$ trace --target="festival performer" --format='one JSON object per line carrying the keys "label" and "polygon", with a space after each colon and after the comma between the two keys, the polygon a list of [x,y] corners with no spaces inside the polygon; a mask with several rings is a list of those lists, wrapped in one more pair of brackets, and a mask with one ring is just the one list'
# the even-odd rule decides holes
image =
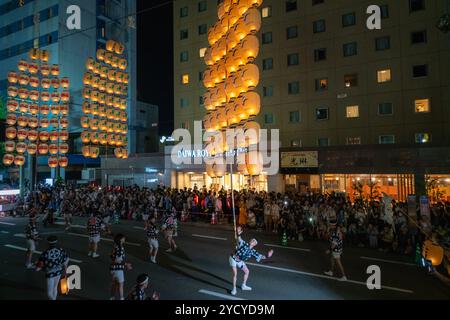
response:
{"label": "festival performer", "polygon": [[98,258],[100,254],[97,254],[98,246],[99,241],[100,243],[100,235],[103,222],[99,214],[100,213],[95,213],[88,219],[87,226],[87,230],[89,234],[89,251],[88,256],[90,256],[94,258]]}
{"label": "festival performer", "polygon": [[132,290],[128,295],[126,299],[127,300],[141,301],[146,300],[159,300],[159,295],[157,292],[153,292],[152,297],[147,297],[146,292],[145,294],[145,289],[147,289],[149,285],[149,278],[147,274],[140,274],[137,279],[136,284]]}
{"label": "festival performer", "polygon": [[118,292],[120,300],[124,300],[124,296],[123,289],[125,279],[124,274],[125,269],[132,270],[132,265],[125,261],[125,248],[124,250],[125,236],[122,234],[117,234],[114,239],[114,246],[113,250],[111,254],[111,261],[110,270],[112,278],[111,295],[110,301],[115,299]]}
{"label": "festival performer", "polygon": [[149,220],[147,224],[146,230],[149,247],[149,249],[150,261],[155,264],[156,264],[156,257],[158,250],[159,246],[158,237],[159,230],[156,224],[156,220],[155,216],[152,216]]}
{"label": "festival performer", "polygon": [[166,217],[163,224],[162,229],[164,231],[166,239],[169,245],[169,249],[165,251],[169,253],[176,251],[177,247],[177,246],[174,239],[173,238],[176,231],[177,225],[176,212],[172,211],[174,212],[169,213]]}
{"label": "festival performer", "polygon": [[30,218],[29,223],[26,228],[25,231],[27,242],[26,263],[27,270],[28,269],[32,269],[35,267],[32,263],[32,256],[36,249],[36,245],[39,237],[39,234],[37,230],[36,220],[36,216],[31,214]]}

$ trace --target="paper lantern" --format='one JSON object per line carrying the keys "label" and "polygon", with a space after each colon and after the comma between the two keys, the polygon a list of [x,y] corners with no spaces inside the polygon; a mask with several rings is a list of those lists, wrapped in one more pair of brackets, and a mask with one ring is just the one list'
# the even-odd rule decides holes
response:
{"label": "paper lantern", "polygon": [[88,58],[86,62],[86,69],[90,71],[92,71],[94,68],[95,60],[92,58]]}
{"label": "paper lantern", "polygon": [[55,64],[54,63],[51,67],[51,75],[56,76],[54,77],[59,76],[60,72],[60,68],[59,65]]}
{"label": "paper lantern", "polygon": [[15,148],[15,142],[13,141],[6,141],[5,144],[5,151],[8,152],[14,152]]}
{"label": "paper lantern", "polygon": [[[119,60],[119,64],[118,66],[120,70],[126,70],[128,65],[127,60],[125,59],[121,59]],[[123,77],[122,78],[123,80]]]}
{"label": "paper lantern", "polygon": [[20,60],[18,64],[18,67],[19,71],[24,72],[26,72],[28,69],[28,63],[24,60]]}
{"label": "paper lantern", "polygon": [[128,159],[129,155],[128,149],[124,149],[123,147],[122,152],[122,159]]}
{"label": "paper lantern", "polygon": [[19,105],[19,103],[17,101],[13,100],[8,100],[7,103],[7,111],[10,112],[15,112],[17,109]]}
{"label": "paper lantern", "polygon": [[59,126],[59,122],[58,118],[51,118],[50,121],[50,125],[51,125],[53,129],[57,129]]}
{"label": "paper lantern", "polygon": [[120,58],[116,56],[113,56],[111,60],[111,66],[116,69],[120,66],[119,65]]}
{"label": "paper lantern", "polygon": [[115,81],[116,77],[117,71],[116,71],[112,69],[108,71],[108,80],[111,81]]}
{"label": "paper lantern", "polygon": [[23,166],[25,163],[25,157],[20,155],[16,155],[18,156],[15,156],[14,160],[14,164],[17,166]]}
{"label": "paper lantern", "polygon": [[10,154],[5,154],[3,157],[3,164],[7,166],[13,165],[12,164],[14,161],[14,156]]}
{"label": "paper lantern", "polygon": [[49,133],[46,131],[42,131],[40,132],[39,133],[39,137],[40,141],[41,141],[45,142],[49,140]]}
{"label": "paper lantern", "polygon": [[61,143],[59,146],[59,153],[62,154],[67,154],[69,150],[69,147],[67,143]]}
{"label": "paper lantern", "polygon": [[38,151],[40,155],[44,155],[48,154],[49,150],[49,146],[45,143],[42,143],[38,145]]}
{"label": "paper lantern", "polygon": [[14,84],[16,84],[18,81],[19,77],[17,73],[12,71],[10,73],[9,71],[7,78],[9,83]]}
{"label": "paper lantern", "polygon": [[69,138],[69,132],[65,130],[63,132],[62,130],[59,134],[59,137],[61,141],[67,141]]}
{"label": "paper lantern", "polygon": [[28,140],[31,142],[33,142],[37,141],[39,135],[37,130],[30,130],[28,133]]}
{"label": "paper lantern", "polygon": [[100,151],[98,147],[90,147],[90,157],[95,159],[98,158],[99,154],[100,154]]}
{"label": "paper lantern", "polygon": [[67,118],[61,118],[60,120],[60,124],[61,128],[65,129],[68,128],[69,124],[69,122]]}
{"label": "paper lantern", "polygon": [[40,127],[45,129],[46,128],[50,127],[49,126],[49,120],[46,118],[41,118],[40,121]]}
{"label": "paper lantern", "polygon": [[40,52],[40,60],[43,62],[48,62],[49,58],[49,52],[46,50],[42,50],[38,51]]}
{"label": "paper lantern", "polygon": [[38,101],[39,99],[39,92],[36,90],[31,90],[29,94],[29,96],[30,100],[34,101]]}
{"label": "paper lantern", "polygon": [[19,141],[23,141],[27,139],[28,131],[27,129],[23,128],[19,128],[17,131],[17,138]]}
{"label": "paper lantern", "polygon": [[89,88],[85,88],[82,90],[82,94],[83,98],[88,99],[90,99],[91,95],[91,89]]}
{"label": "paper lantern", "polygon": [[122,55],[125,49],[125,47],[122,43],[118,42],[117,41],[114,47],[114,52],[119,55]]}
{"label": "paper lantern", "polygon": [[42,78],[41,81],[41,87],[45,89],[49,89],[51,85],[51,80],[48,78]]}
{"label": "paper lantern", "polygon": [[88,72],[86,72],[83,77],[83,84],[86,85],[91,85],[91,84],[93,77],[92,73]]}
{"label": "paper lantern", "polygon": [[60,94],[58,92],[55,92],[51,93],[51,99],[53,103],[59,103],[61,98]]}
{"label": "paper lantern", "polygon": [[54,156],[50,156],[48,159],[48,166],[51,168],[56,168],[58,165],[58,158]]}
{"label": "paper lantern", "polygon": [[27,86],[29,82],[30,77],[28,75],[24,74],[20,74],[19,77],[19,81],[18,79],[19,84],[23,86]]}
{"label": "paper lantern", "polygon": [[98,74],[100,73],[101,65],[99,62],[94,62],[93,70],[92,70],[94,74]]}
{"label": "paper lantern", "polygon": [[40,59],[40,53],[39,49],[35,48],[31,48],[33,49],[30,49],[29,54],[29,58],[32,60],[36,60]]}
{"label": "paper lantern", "polygon": [[51,85],[54,89],[58,89],[60,86],[60,82],[59,78],[52,78],[51,81]]}
{"label": "paper lantern", "polygon": [[100,92],[104,92],[106,91],[106,87],[107,81],[102,79],[100,79],[99,83],[98,88]]}
{"label": "paper lantern", "polygon": [[90,137],[91,133],[88,131],[83,131],[81,134],[81,139],[83,143],[89,143],[90,141]]}
{"label": "paper lantern", "polygon": [[99,105],[97,103],[93,103],[90,105],[91,113],[92,115],[97,116],[99,113]]}
{"label": "paper lantern", "polygon": [[60,106],[56,104],[51,106],[51,111],[52,115],[59,115],[60,111]]}
{"label": "paper lantern", "polygon": [[[42,75],[45,76],[49,76],[51,71],[51,67],[50,66],[46,64],[42,64],[40,70]],[[31,64],[29,68],[29,69],[31,68]],[[31,69],[30,72],[31,74]]]}
{"label": "paper lantern", "polygon": [[50,144],[49,147],[49,152],[51,155],[55,155],[57,154],[59,149],[58,146],[59,145],[54,144]]}
{"label": "paper lantern", "polygon": [[90,97],[91,101],[96,102],[98,102],[99,95],[99,91],[95,90],[93,90],[91,91],[91,95]]}
{"label": "paper lantern", "polygon": [[127,108],[127,100],[125,98],[121,98],[120,101],[120,107],[122,110],[126,110]]}
{"label": "paper lantern", "polygon": [[28,113],[29,109],[29,104],[25,102],[21,102],[19,105],[19,112],[24,113]]}
{"label": "paper lantern", "polygon": [[51,96],[49,92],[45,91],[42,91],[41,94],[41,99],[43,102],[47,102],[50,101]]}
{"label": "paper lantern", "polygon": [[69,113],[69,105],[67,104],[64,104],[60,105],[60,112],[63,116],[67,116]]}
{"label": "paper lantern", "polygon": [[60,97],[62,102],[66,103],[69,102],[70,98],[70,94],[69,91],[64,91],[60,93],[62,94],[61,95]]}
{"label": "paper lantern", "polygon": [[115,148],[114,150],[114,154],[116,158],[122,158],[123,152],[122,154],[122,149],[120,148]]}
{"label": "paper lantern", "polygon": [[28,118],[25,116],[19,116],[17,119],[17,124],[22,127],[26,127],[28,124]]}
{"label": "paper lantern", "polygon": [[29,112],[33,115],[37,115],[39,112],[39,106],[36,104],[30,104],[29,108]]}
{"label": "paper lantern", "polygon": [[89,126],[91,129],[91,130],[95,131],[99,129],[99,120],[94,118],[90,118],[89,121]]}
{"label": "paper lantern", "polygon": [[116,42],[113,40],[108,40],[105,47],[107,48],[105,49],[109,52],[114,52],[114,50]]}
{"label": "paper lantern", "polygon": [[101,104],[105,104],[106,102],[106,94],[104,93],[99,93],[98,100],[99,103]]}
{"label": "paper lantern", "polygon": [[28,126],[31,128],[37,128],[39,125],[39,121],[37,117],[32,117],[28,118]]}
{"label": "paper lantern", "polygon": [[103,145],[106,145],[107,143],[107,134],[105,133],[100,133],[99,136],[99,143]]}
{"label": "paper lantern", "polygon": [[100,48],[100,49],[97,50],[96,55],[97,60],[102,61],[104,61],[104,59],[106,52],[105,50]]}
{"label": "paper lantern", "polygon": [[122,108],[122,103],[120,102],[122,102],[120,97],[114,97],[113,100],[113,105],[114,107],[119,109]]}
{"label": "paper lantern", "polygon": [[44,105],[41,105],[40,109],[40,113],[45,116],[47,116],[49,114],[50,110],[50,109],[49,105],[42,104]]}
{"label": "paper lantern", "polygon": [[9,97],[13,97],[13,98],[17,96],[18,94],[18,88],[13,86],[9,86],[7,90],[7,94]]}
{"label": "paper lantern", "polygon": [[83,146],[82,149],[82,153],[84,157],[89,158],[91,154],[90,151],[91,147],[89,146]]}
{"label": "paper lantern", "polygon": [[99,142],[99,133],[95,132],[91,132],[90,139],[90,141],[94,144],[98,144]]}
{"label": "paper lantern", "polygon": [[37,152],[37,145],[33,143],[29,143],[27,147],[27,151],[29,155],[35,155]]}
{"label": "paper lantern", "polygon": [[85,116],[83,116],[83,118],[82,116],[80,120],[81,124],[81,127],[87,129],[85,128],[89,128],[89,124],[90,118]]}
{"label": "paper lantern", "polygon": [[99,123],[99,130],[104,131],[108,130],[107,129],[107,121],[105,120],[100,120]]}
{"label": "paper lantern", "polygon": [[14,126],[16,124],[17,120],[17,116],[14,114],[8,114],[6,118],[6,123],[11,126]]}
{"label": "paper lantern", "polygon": [[39,78],[37,77],[32,76],[31,78],[30,76],[29,85],[33,88],[38,88],[39,86]]}
{"label": "paper lantern", "polygon": [[63,168],[67,167],[68,165],[68,158],[66,157],[59,157],[59,166]]}
{"label": "paper lantern", "polygon": [[60,83],[62,88],[65,89],[69,89],[70,86],[70,82],[69,78],[65,77],[63,79],[62,77]]}
{"label": "paper lantern", "polygon": [[26,152],[27,148],[27,144],[24,143],[24,142],[20,142],[16,144],[16,149],[17,153],[22,154],[24,154]]}
{"label": "paper lantern", "polygon": [[95,89],[98,89],[99,87],[99,83],[101,80],[99,76],[93,76],[91,82],[91,87]]}

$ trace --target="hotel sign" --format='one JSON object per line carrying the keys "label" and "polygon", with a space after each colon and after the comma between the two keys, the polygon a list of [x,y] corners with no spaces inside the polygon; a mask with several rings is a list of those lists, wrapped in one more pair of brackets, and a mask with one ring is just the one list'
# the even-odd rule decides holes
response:
{"label": "hotel sign", "polygon": [[319,168],[318,155],[318,151],[306,151],[304,152],[281,152],[281,168]]}

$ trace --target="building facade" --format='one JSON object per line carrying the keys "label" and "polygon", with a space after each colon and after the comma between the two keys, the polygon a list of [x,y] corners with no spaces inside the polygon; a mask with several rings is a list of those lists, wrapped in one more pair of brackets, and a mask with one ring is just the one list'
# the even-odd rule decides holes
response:
{"label": "building facade", "polygon": [[[132,0],[121,1],[113,0],[99,0],[91,1],[75,0],[70,2],[59,0],[48,0],[44,1],[32,0],[17,1],[13,0],[0,0],[0,95],[6,101],[7,76],[8,72],[16,69],[17,62],[21,59],[26,59],[30,48],[39,48],[47,50],[50,55],[49,64],[60,64],[61,74],[70,78],[70,92],[71,96],[69,122],[70,144],[69,166],[66,170],[62,170],[62,176],[69,180],[76,180],[81,179],[81,169],[92,166],[100,166],[100,160],[85,159],[81,154],[82,143],[80,137],[82,129],[80,123],[82,99],[83,80],[86,58],[95,57],[97,49],[105,46],[107,40],[112,39],[125,44],[130,77],[129,84],[128,111],[130,122],[129,143],[130,153],[136,152],[135,130],[136,126],[131,120],[136,118],[136,27],[133,22],[134,15],[131,20],[127,16],[136,13],[136,3]],[[66,9],[71,5],[77,5],[81,10],[81,30],[68,30],[66,22],[69,16]],[[50,169],[44,165],[48,162],[45,157],[39,157],[39,180],[50,177]],[[31,174],[31,170],[26,167],[25,172]],[[33,177],[28,177],[31,182]]]}
{"label": "building facade", "polygon": [[[263,128],[280,130],[280,171],[277,176],[267,177],[268,189],[277,191],[318,189],[322,191],[345,192],[352,196],[358,193],[375,194],[387,193],[398,199],[405,200],[408,194],[422,194],[433,189],[450,196],[450,69],[450,36],[436,28],[437,21],[448,9],[448,1],[402,0],[398,1],[332,0],[303,1],[295,0],[264,0],[262,7],[262,28],[259,34],[261,45],[257,63],[262,71],[259,92],[262,98],[262,111],[258,119]],[[202,119],[205,113],[201,97],[205,91],[201,79],[205,67],[202,56],[208,44],[207,32],[217,19],[217,1],[200,1],[178,0],[174,2],[175,127],[193,130],[193,121]],[[368,30],[366,23],[369,16],[365,10],[374,3],[381,8],[381,30]]]}

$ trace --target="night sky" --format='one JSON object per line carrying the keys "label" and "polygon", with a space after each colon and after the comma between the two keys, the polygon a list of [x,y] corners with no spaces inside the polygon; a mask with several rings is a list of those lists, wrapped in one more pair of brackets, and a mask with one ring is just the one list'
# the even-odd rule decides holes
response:
{"label": "night sky", "polygon": [[146,11],[137,15],[137,48],[138,56],[137,67],[138,99],[159,106],[159,110],[160,136],[168,136],[172,134],[173,128],[173,48],[173,1],[163,0],[137,0],[137,12]]}

